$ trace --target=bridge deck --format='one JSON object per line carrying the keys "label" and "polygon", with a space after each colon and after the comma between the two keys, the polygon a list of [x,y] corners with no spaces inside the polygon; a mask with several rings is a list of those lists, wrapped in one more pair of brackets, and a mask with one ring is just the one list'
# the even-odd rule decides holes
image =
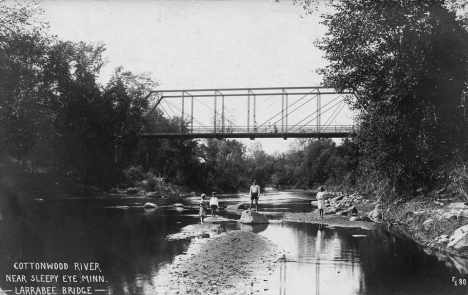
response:
{"label": "bridge deck", "polygon": [[141,133],[139,137],[146,139],[169,138],[251,138],[249,139],[261,138],[343,138],[351,136],[355,133],[355,129],[353,125],[343,125],[323,126],[309,125],[307,126],[280,126],[280,128],[268,126],[262,126],[258,128],[210,126],[198,127],[181,132],[168,131],[168,132],[161,131],[150,133]]}

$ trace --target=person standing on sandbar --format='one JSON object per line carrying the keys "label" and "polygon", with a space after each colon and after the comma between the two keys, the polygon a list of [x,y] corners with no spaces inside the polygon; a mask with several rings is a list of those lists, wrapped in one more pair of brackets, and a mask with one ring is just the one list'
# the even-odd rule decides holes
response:
{"label": "person standing on sandbar", "polygon": [[216,195],[216,192],[212,192],[212,198],[210,200],[211,214],[212,217],[215,217],[215,214],[217,209],[219,205],[219,203],[218,199]]}
{"label": "person standing on sandbar", "polygon": [[256,184],[256,180],[254,179],[252,183],[253,183],[250,188],[250,196],[251,202],[250,207],[252,210],[253,203],[255,199],[256,211],[258,211],[258,202],[260,191],[260,186]]}

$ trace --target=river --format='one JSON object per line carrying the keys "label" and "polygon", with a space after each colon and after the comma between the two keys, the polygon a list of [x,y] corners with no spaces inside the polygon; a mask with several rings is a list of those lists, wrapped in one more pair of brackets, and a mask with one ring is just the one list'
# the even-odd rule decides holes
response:
{"label": "river", "polygon": [[[2,204],[0,231],[0,287],[7,294],[34,294],[24,292],[38,291],[37,287],[54,287],[48,294],[152,294],[152,287],[159,279],[158,270],[186,251],[190,241],[167,241],[167,235],[179,232],[184,226],[198,222],[197,197],[188,197],[184,202],[185,207],[174,207],[159,201],[160,209],[150,210],[142,208],[147,199],[117,196],[92,199],[48,199],[38,202],[22,203],[16,200]],[[466,264],[447,257],[438,257],[427,253],[413,242],[390,233],[383,229],[371,230],[327,227],[319,225],[286,222],[255,226],[248,226],[232,221],[222,224],[223,230],[249,230],[268,238],[286,250],[286,261],[280,262],[260,294],[461,294],[468,294]],[[307,193],[271,193],[260,198],[260,212],[273,219],[284,212],[311,212],[310,202],[315,195]],[[222,207],[240,202],[248,202],[248,197],[240,195],[220,195],[219,200]],[[220,215],[232,219],[239,219],[240,214],[220,211]],[[60,264],[69,268],[60,270]]]}

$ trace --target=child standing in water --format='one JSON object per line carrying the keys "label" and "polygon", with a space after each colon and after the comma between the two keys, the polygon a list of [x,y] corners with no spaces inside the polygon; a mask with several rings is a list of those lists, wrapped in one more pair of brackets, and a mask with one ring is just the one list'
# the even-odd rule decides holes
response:
{"label": "child standing in water", "polygon": [[210,199],[211,215],[213,218],[215,215],[217,207],[218,209],[219,204],[218,199],[215,192],[212,193],[212,198]]}
{"label": "child standing in water", "polygon": [[205,223],[204,222],[204,219],[206,215],[205,200],[206,195],[204,194],[202,194],[200,198],[199,205],[200,206],[199,213],[201,224]]}
{"label": "child standing in water", "polygon": [[321,185],[318,189],[318,194],[317,192],[316,198],[318,202],[319,215],[319,219],[322,219],[324,214],[325,200],[325,189]]}

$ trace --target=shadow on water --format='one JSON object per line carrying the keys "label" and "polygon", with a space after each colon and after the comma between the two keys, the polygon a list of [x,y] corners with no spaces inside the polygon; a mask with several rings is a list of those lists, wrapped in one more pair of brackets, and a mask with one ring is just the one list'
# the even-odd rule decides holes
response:
{"label": "shadow on water", "polygon": [[[107,290],[99,294],[152,294],[152,286],[159,280],[158,271],[165,265],[172,262],[174,257],[186,251],[190,241],[168,241],[166,237],[181,230],[184,226],[198,222],[196,198],[192,198],[182,205],[158,204],[166,207],[155,209],[142,208],[145,202],[137,199],[61,200],[49,200],[39,203],[18,204],[14,203],[2,204],[0,230],[0,287],[4,290],[12,290],[21,284],[6,281],[6,275],[17,274],[33,275],[38,274],[58,274],[53,271],[17,270],[13,268],[14,262],[67,262],[71,269],[74,262],[95,262],[99,264],[106,282],[92,284],[93,288]],[[370,231],[356,228],[334,228],[313,224],[291,223],[274,223],[258,225],[246,225],[231,221],[222,223],[222,231],[241,230],[249,231],[265,236],[286,250],[285,257],[271,276],[265,278],[267,287],[258,290],[263,294],[466,294],[468,290],[465,286],[455,287],[451,278],[468,279],[466,274],[451,258],[428,255],[413,242],[380,229]],[[312,195],[287,193],[261,197],[260,212],[271,218],[282,212],[309,212]],[[248,197],[240,196],[220,196],[220,206],[226,206],[238,203],[249,203]],[[218,212],[221,216],[238,220],[242,211],[224,211]],[[63,274],[95,274],[89,272],[70,269]],[[60,287],[69,285],[59,281],[48,284]],[[219,232],[212,232],[208,236],[216,236]],[[457,261],[458,265],[467,265],[462,261]]]}

